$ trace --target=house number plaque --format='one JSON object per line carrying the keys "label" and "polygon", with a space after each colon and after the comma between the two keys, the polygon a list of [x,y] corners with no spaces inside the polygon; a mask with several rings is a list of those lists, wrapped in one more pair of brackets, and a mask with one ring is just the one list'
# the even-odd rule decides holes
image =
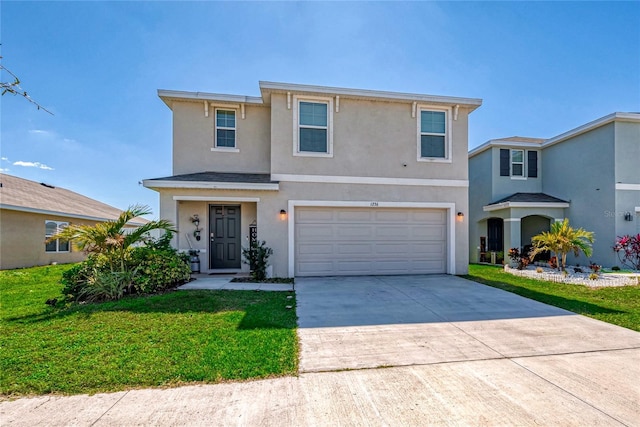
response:
{"label": "house number plaque", "polygon": [[370,201],[370,206],[373,207],[378,207],[379,204],[377,203],[379,202],[373,201],[371,203]]}

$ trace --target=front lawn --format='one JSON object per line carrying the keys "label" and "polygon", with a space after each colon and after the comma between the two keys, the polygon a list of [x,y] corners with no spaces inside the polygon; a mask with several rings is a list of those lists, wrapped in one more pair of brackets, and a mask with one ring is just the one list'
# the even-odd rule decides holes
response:
{"label": "front lawn", "polygon": [[295,306],[295,295],[291,292],[223,291],[176,291],[154,296],[126,298],[116,302],[75,305],[68,308],[53,308],[45,304],[46,299],[60,297],[60,276],[70,266],[48,266],[20,270],[0,271],[1,332],[0,337],[0,395],[9,396],[54,393],[70,394],[103,392],[143,387],[156,387],[198,382],[209,383],[297,374],[298,359],[295,308],[287,310],[286,306]]}
{"label": "front lawn", "polygon": [[469,274],[461,277],[521,295],[528,298],[617,325],[625,327],[633,330],[640,331],[640,286],[610,287],[593,289],[586,286],[548,282],[516,276],[503,271],[502,267],[471,264],[469,268]]}

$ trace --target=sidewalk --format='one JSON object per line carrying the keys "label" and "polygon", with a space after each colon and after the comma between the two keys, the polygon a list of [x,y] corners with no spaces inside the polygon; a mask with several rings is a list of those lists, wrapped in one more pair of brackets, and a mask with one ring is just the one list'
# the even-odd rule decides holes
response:
{"label": "sidewalk", "polygon": [[195,274],[191,276],[195,279],[177,288],[181,290],[249,290],[272,291],[294,291],[294,284],[256,283],[232,282],[231,281],[236,275],[217,275]]}

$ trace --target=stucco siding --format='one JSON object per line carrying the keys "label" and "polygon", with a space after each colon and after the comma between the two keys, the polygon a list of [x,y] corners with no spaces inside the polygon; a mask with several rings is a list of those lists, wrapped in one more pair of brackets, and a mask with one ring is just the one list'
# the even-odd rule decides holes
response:
{"label": "stucco siding", "polygon": [[615,182],[629,184],[640,184],[640,173],[639,169],[640,159],[640,123],[634,122],[615,122]]}
{"label": "stucco siding", "polygon": [[[544,149],[543,160],[547,172],[544,176],[543,192],[571,202],[571,206],[566,212],[572,227],[582,227],[595,233],[592,260],[605,265],[612,264],[615,260],[611,240],[615,235],[615,216],[611,216],[607,212],[615,211],[616,202],[615,179],[614,124],[609,124]],[[584,264],[588,261],[582,254],[578,259],[569,258],[569,262]]]}
{"label": "stucco siding", "polygon": [[480,242],[480,236],[486,236],[487,230],[486,221],[479,222],[484,215],[483,206],[492,202],[492,154],[491,150],[487,150],[469,159],[469,229],[470,243],[469,247],[470,253],[470,262],[479,262]]}
{"label": "stucco siding", "polygon": [[[491,149],[493,170],[492,181],[492,201],[498,200],[518,192],[529,193],[535,193],[542,192],[542,176],[543,172],[541,167],[544,162],[541,162],[541,157],[538,153],[538,178],[532,178],[526,177],[520,178],[516,178],[508,176],[500,176],[500,148],[495,147]],[[525,150],[524,159],[524,165],[525,175],[527,175],[527,150]]]}
{"label": "stucco siding", "polygon": [[69,218],[62,216],[46,215],[1,209],[0,214],[0,269],[10,269],[44,265],[48,265],[52,263],[71,263],[80,261],[85,258],[85,254],[71,246],[72,252],[45,252],[45,221],[49,220],[81,225],[93,223],[73,218]]}
{"label": "stucco siding", "polygon": [[287,109],[286,96],[273,94],[271,98],[272,121],[271,136],[272,145],[271,154],[271,173],[278,174],[346,176],[433,179],[453,179],[466,180],[468,175],[467,166],[467,122],[468,110],[460,107],[457,121],[448,113],[448,118],[452,126],[452,163],[425,162],[417,160],[418,122],[419,112],[412,118],[412,105],[408,103],[340,99],[339,112],[333,112],[333,157],[316,157],[300,155],[294,155],[294,133],[295,113],[294,108]]}
{"label": "stucco siding", "polygon": [[[205,117],[203,103],[174,101],[172,105],[173,113],[173,174],[177,175],[207,171],[228,172],[269,173],[270,167],[270,150],[269,146],[270,130],[270,114],[268,108],[248,105],[245,106],[245,119],[242,119],[240,109],[236,109],[236,145],[237,151],[211,150],[214,146],[215,112],[216,105],[209,107],[209,117]],[[218,107],[224,107],[223,103]]]}

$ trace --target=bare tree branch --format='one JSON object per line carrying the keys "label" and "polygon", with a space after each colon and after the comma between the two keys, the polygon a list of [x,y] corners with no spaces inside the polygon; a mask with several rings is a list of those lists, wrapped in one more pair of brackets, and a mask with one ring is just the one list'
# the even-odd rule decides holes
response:
{"label": "bare tree branch", "polygon": [[[2,90],[2,95],[5,95],[7,93],[15,95],[19,95],[23,97],[28,101],[36,106],[38,110],[43,110],[49,114],[54,115],[53,113],[41,105],[36,101],[31,98],[25,90],[21,88],[19,78],[12,72],[1,64],[0,65],[0,70],[4,70],[6,72],[12,77],[13,81],[8,82],[0,81],[0,90]],[[1,55],[0,59],[2,59]]]}

